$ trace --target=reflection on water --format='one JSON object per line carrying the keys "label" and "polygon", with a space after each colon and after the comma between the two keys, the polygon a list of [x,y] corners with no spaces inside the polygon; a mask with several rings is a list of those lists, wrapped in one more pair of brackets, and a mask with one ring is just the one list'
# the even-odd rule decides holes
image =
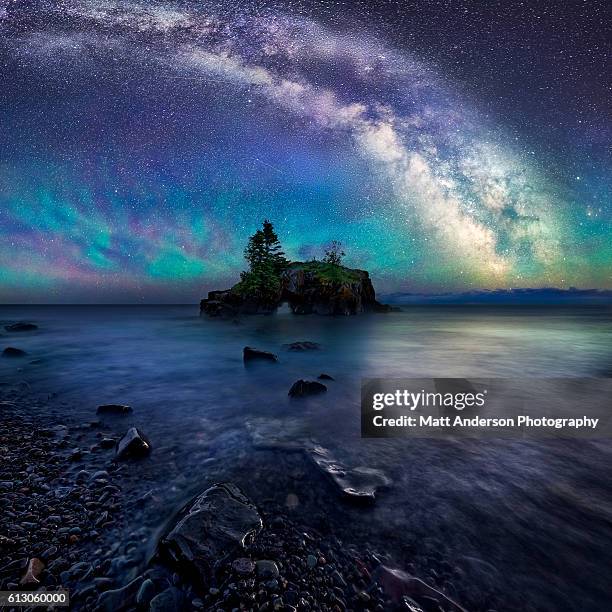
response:
{"label": "reflection on water", "polygon": [[[508,592],[527,609],[602,609],[610,599],[607,570],[612,559],[612,494],[609,476],[612,446],[607,441],[433,440],[362,440],[358,434],[361,377],[550,377],[609,376],[612,371],[612,320],[606,308],[563,308],[413,307],[401,313],[354,318],[294,317],[285,312],[271,317],[254,317],[235,323],[199,319],[193,307],[7,307],[0,308],[1,323],[24,319],[39,323],[39,332],[4,335],[2,343],[27,350],[28,359],[0,361],[0,380],[26,380],[36,392],[57,392],[74,418],[93,420],[97,404],[119,402],[133,405],[135,419],[157,443],[150,473],[168,504],[175,504],[201,483],[214,458],[222,458],[214,469],[215,478],[223,477],[245,461],[253,461],[269,474],[286,468],[285,460],[253,449],[244,422],[249,418],[286,418],[348,465],[383,469],[396,483],[370,511],[350,511],[345,531],[389,549],[401,562],[423,555],[443,556],[478,586],[485,606],[487,590]],[[322,371],[335,377],[327,394],[303,401],[289,399],[286,392],[297,378],[316,378]],[[279,353],[280,364],[244,369],[241,350],[246,344]],[[320,342],[324,349],[299,353],[283,351],[281,344],[300,340]],[[255,476],[251,477],[252,495],[259,494]]]}

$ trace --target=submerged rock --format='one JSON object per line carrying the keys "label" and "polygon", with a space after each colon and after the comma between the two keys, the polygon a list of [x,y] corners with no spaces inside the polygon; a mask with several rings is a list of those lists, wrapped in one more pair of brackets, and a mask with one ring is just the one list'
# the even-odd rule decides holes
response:
{"label": "submerged rock", "polygon": [[333,381],[336,380],[331,376],[325,373],[321,373],[318,377],[318,379],[322,380],[326,380]]}
{"label": "submerged rock", "polygon": [[4,326],[5,330],[11,332],[32,331],[38,329],[38,326],[32,323],[26,322],[16,322],[18,323],[11,324]]}
{"label": "submerged rock", "polygon": [[3,350],[2,355],[3,357],[12,358],[19,357],[23,357],[27,355],[27,352],[24,351],[20,349],[13,347],[7,347]]}
{"label": "submerged rock", "polygon": [[467,612],[463,607],[440,591],[428,585],[424,581],[401,570],[390,568],[384,565],[380,565],[377,569],[373,577],[381,586],[391,601],[397,604],[404,603],[405,599],[415,597],[417,601],[423,598],[430,602],[433,600],[437,601],[439,607],[446,610],[453,610],[457,612]]}
{"label": "submerged rock", "polygon": [[320,446],[316,446],[308,451],[309,456],[320,471],[330,479],[344,498],[354,503],[361,504],[373,504],[378,491],[391,485],[391,480],[381,471],[373,468],[363,467],[347,468],[334,458],[328,450]]}
{"label": "submerged rock", "polygon": [[255,448],[265,450],[274,449],[272,450],[300,451],[313,444],[302,420],[289,418],[254,418],[246,421],[246,426],[252,441]]}
{"label": "submerged rock", "polygon": [[327,391],[327,387],[323,384],[315,381],[308,381],[301,379],[293,384],[288,393],[289,396],[294,397],[301,397],[323,393]]}
{"label": "submerged rock", "polygon": [[243,350],[243,359],[245,363],[259,360],[264,361],[274,362],[278,362],[278,357],[274,354],[270,352],[261,350],[246,346]]}
{"label": "submerged rock", "polygon": [[124,415],[132,412],[132,408],[128,405],[114,404],[107,404],[98,406],[96,413],[99,414]]}
{"label": "submerged rock", "polygon": [[151,445],[148,439],[136,428],[132,426],[118,442],[116,446],[116,459],[145,457],[151,452]]}
{"label": "submerged rock", "polygon": [[257,509],[238,487],[230,483],[220,483],[211,487],[198,496],[186,509],[182,516],[160,543],[160,552],[174,564],[178,572],[186,570],[205,584],[217,565],[223,563],[228,556],[250,544],[262,528],[262,521]]}
{"label": "submerged rock", "polygon": [[319,343],[310,341],[298,341],[296,342],[282,345],[287,350],[292,351],[301,352],[309,350],[317,350],[321,349],[321,345]]}

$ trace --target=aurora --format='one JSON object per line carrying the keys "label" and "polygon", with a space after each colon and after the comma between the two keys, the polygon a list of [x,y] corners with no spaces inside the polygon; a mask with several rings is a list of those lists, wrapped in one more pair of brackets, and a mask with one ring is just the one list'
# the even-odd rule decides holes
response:
{"label": "aurora", "polygon": [[533,145],[535,123],[522,132],[490,113],[487,95],[475,96],[449,73],[448,66],[391,39],[382,27],[365,30],[358,22],[339,25],[289,3],[152,3],[70,0],[61,3],[45,2],[6,4],[0,11],[0,55],[2,59],[0,197],[0,298],[6,301],[196,301],[207,289],[230,283],[244,266],[242,245],[264,217],[272,219],[288,255],[295,260],[319,257],[328,242],[340,239],[347,252],[347,264],[371,271],[378,291],[457,291],[485,288],[547,287],[612,288],[609,159],[590,139],[590,131],[550,151],[543,135],[540,147]]}

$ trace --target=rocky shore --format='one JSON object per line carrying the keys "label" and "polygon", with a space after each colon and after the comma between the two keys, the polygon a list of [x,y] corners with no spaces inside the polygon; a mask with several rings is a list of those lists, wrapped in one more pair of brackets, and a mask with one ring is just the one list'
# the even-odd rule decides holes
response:
{"label": "rocky shore", "polygon": [[[152,499],[130,484],[147,463],[147,459],[117,459],[120,423],[109,427],[94,414],[90,423],[61,422],[56,398],[34,398],[26,385],[0,387],[0,447],[3,459],[0,469],[0,590],[54,590],[61,587],[69,589],[73,610],[144,610],[165,611],[194,610],[364,610],[463,610],[442,592],[443,574],[431,585],[396,569],[390,555],[347,537],[322,515],[295,511],[297,498],[280,500],[273,496],[252,501],[233,483],[214,485],[181,509],[166,508],[167,525],[159,532],[139,520],[139,509]],[[231,493],[224,502],[217,493],[221,490]],[[312,490],[313,501],[325,492]],[[236,499],[245,506],[238,512]],[[305,490],[301,503],[308,503]]]}

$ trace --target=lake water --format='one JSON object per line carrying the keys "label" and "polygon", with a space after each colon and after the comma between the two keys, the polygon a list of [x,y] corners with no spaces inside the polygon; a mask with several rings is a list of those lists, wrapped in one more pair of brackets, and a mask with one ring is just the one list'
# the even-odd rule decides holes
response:
{"label": "lake water", "polygon": [[[94,421],[97,404],[126,403],[135,408],[130,420],[150,436],[155,450],[148,461],[137,465],[131,485],[134,495],[153,489],[157,506],[142,520],[153,529],[160,527],[189,496],[211,482],[231,477],[256,501],[271,496],[281,501],[292,493],[305,519],[328,521],[343,539],[389,551],[397,563],[417,572],[434,561],[458,568],[463,583],[474,585],[469,597],[472,608],[486,610],[493,595],[506,604],[501,609],[546,610],[604,610],[612,600],[609,577],[612,564],[612,444],[608,441],[549,440],[366,440],[360,438],[360,384],[362,377],[609,377],[612,373],[612,315],[609,307],[410,307],[399,313],[348,318],[295,317],[287,313],[246,319],[239,323],[200,319],[194,306],[137,307],[1,306],[0,322],[35,321],[41,329],[30,333],[3,333],[0,344],[27,350],[27,359],[0,360],[0,382],[26,381],[35,394],[57,393],[55,404],[66,411],[66,420]],[[255,449],[245,423],[279,423],[294,435],[316,440],[347,466],[367,466],[383,470],[394,482],[371,509],[353,508],[339,501],[333,490],[310,473],[311,465],[295,453]],[[298,378],[316,378],[322,371],[335,377],[326,394],[303,400],[290,400],[286,391]],[[245,369],[241,351],[247,345],[276,352],[281,362]],[[282,344],[305,339],[321,343],[322,350],[299,353],[284,351]],[[125,421],[108,425],[116,434],[125,428]]]}

